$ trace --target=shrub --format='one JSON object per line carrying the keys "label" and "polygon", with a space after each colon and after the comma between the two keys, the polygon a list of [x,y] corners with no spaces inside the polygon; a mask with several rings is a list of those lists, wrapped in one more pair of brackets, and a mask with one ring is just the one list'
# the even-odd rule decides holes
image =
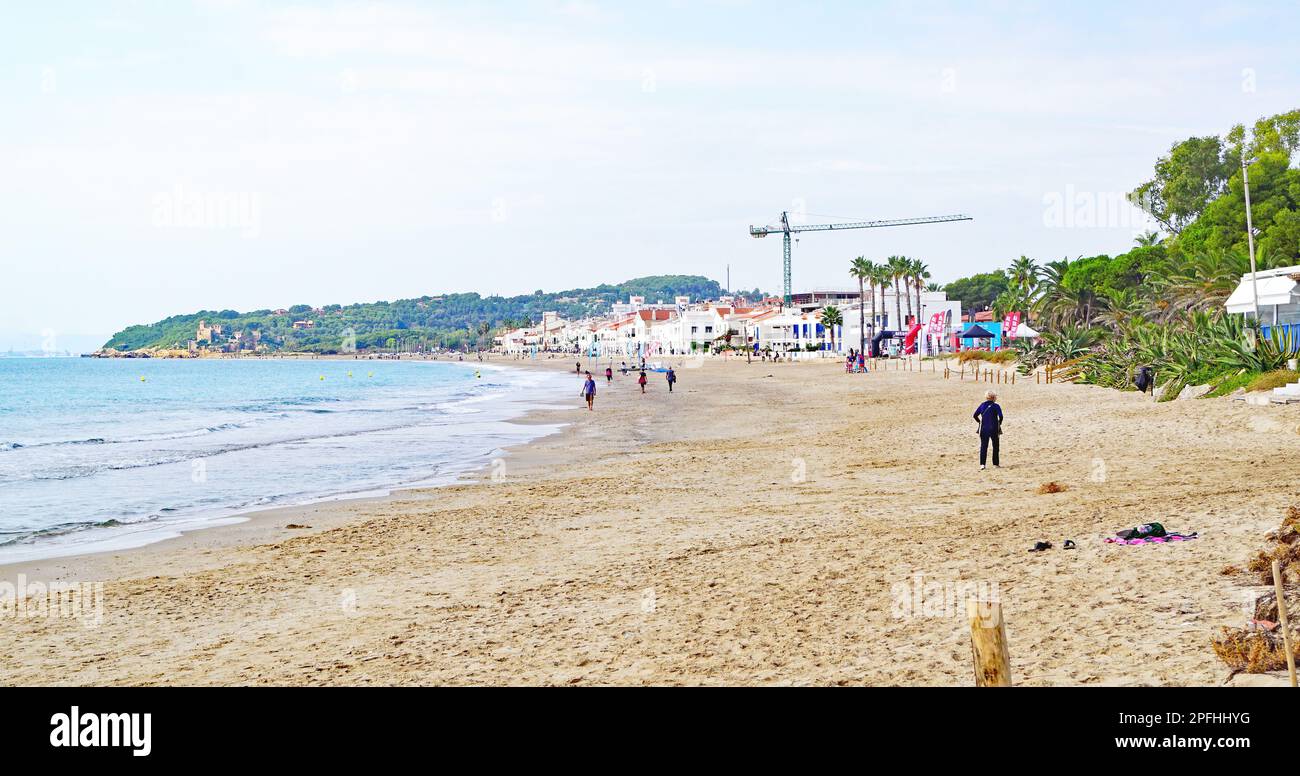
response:
{"label": "shrub", "polygon": [[980,350],[963,350],[958,355],[959,363],[965,364],[971,361],[981,361],[996,364],[1008,364],[1014,362],[1017,357],[1016,352],[1011,350],[1001,350],[992,352]]}
{"label": "shrub", "polygon": [[1282,369],[1262,374],[1258,374],[1255,379],[1246,386],[1247,390],[1251,392],[1270,390],[1281,387],[1300,380],[1300,372],[1293,371],[1288,369]]}
{"label": "shrub", "polygon": [[1240,389],[1246,389],[1252,382],[1260,377],[1259,373],[1248,371],[1243,372],[1220,379],[1213,388],[1204,398],[1213,398],[1227,396]]}

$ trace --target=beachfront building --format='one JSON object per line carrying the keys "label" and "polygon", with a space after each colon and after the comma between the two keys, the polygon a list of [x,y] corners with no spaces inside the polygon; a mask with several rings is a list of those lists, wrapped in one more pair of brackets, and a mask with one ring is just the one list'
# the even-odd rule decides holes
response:
{"label": "beachfront building", "polygon": [[505,332],[494,342],[501,352],[508,354],[515,354],[530,353],[539,346],[539,330],[535,328],[520,328]]}
{"label": "beachfront building", "polygon": [[[830,329],[822,324],[822,311],[818,309],[810,312],[800,312],[796,310],[775,311],[751,319],[753,331],[753,344],[760,351],[787,353],[815,351],[830,352],[832,339]],[[847,352],[843,340],[844,326],[836,326],[834,334],[834,352]]]}
{"label": "beachfront building", "polygon": [[1226,301],[1225,306],[1229,313],[1253,316],[1257,294],[1260,322],[1267,335],[1274,326],[1295,329],[1300,328],[1300,265],[1255,272],[1254,277],[1249,273],[1244,274],[1239,284]]}

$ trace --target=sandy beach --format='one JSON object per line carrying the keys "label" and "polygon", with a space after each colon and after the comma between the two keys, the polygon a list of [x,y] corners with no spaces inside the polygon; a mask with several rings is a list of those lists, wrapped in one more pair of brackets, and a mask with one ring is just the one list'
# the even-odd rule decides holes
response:
{"label": "sandy beach", "polygon": [[[1241,624],[1246,586],[1219,570],[1244,561],[1297,498],[1289,470],[1300,451],[1300,407],[1251,407],[1227,399],[1156,404],[1137,394],[1076,385],[997,385],[1006,416],[1002,469],[979,472],[973,411],[989,386],[928,371],[845,375],[840,361],[791,365],[718,360],[682,370],[675,394],[656,373],[643,397],[632,374],[601,383],[594,413],[582,408],[575,375],[572,408],[535,412],[526,422],[567,424],[563,431],[511,452],[477,481],[450,487],[260,513],[241,525],[200,531],[139,550],[0,567],[0,579],[104,583],[102,623],[51,617],[4,617],[0,685],[617,684],[972,685],[965,610],[899,597],[907,591],[995,586],[1004,603],[1014,682],[1023,685],[1202,685],[1223,683],[1228,673],[1209,646],[1220,625]],[[1115,531],[1153,520],[1201,538],[1180,544],[1134,547],[1102,544]],[[1067,491],[1040,496],[1038,487],[1054,480]],[[1026,552],[1040,539],[1056,546],[1045,554]],[[569,358],[534,368],[573,369]]]}

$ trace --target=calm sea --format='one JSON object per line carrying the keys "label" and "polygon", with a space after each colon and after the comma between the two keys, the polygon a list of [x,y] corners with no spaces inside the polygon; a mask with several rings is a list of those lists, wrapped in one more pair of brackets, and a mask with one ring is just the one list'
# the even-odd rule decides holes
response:
{"label": "calm sea", "polygon": [[477,362],[136,360],[39,358],[0,360],[0,562],[138,546],[194,528],[228,522],[236,513],[351,495],[379,493],[403,486],[446,483],[489,461],[504,448],[552,431],[553,427],[507,423],[535,406],[551,404],[575,391],[565,376],[483,365]]}

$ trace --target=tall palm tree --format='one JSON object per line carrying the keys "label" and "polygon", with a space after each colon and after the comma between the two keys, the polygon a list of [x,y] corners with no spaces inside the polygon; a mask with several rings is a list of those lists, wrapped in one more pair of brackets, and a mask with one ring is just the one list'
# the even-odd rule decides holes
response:
{"label": "tall palm tree", "polygon": [[[880,307],[884,308],[885,303],[884,298],[884,291],[892,283],[892,271],[887,264],[878,264],[874,273],[873,282],[872,307],[873,317],[873,331],[877,317],[876,297],[874,287],[880,288]],[[887,310],[881,310],[887,314]]]}
{"label": "tall palm tree", "polygon": [[916,322],[921,324],[922,308],[922,294],[926,286],[926,282],[931,276],[928,266],[922,261],[914,258],[911,262],[911,268],[913,281],[916,294]]}
{"label": "tall palm tree", "polygon": [[859,311],[860,315],[860,352],[865,352],[866,336],[865,314],[866,306],[865,285],[868,280],[872,280],[873,329],[874,331],[874,274],[878,266],[864,257],[860,256],[851,261],[850,267],[850,275],[858,280],[860,293]]}
{"label": "tall palm tree", "polygon": [[1024,296],[1028,296],[1038,283],[1042,270],[1032,259],[1023,255],[1011,263],[1008,272],[1010,285],[1018,289]]}
{"label": "tall palm tree", "polygon": [[[898,330],[904,320],[902,314],[902,305],[903,287],[902,280],[907,270],[907,261],[903,256],[889,256],[885,263],[889,270],[891,283],[895,292],[896,310],[896,319],[894,328]],[[908,300],[908,306],[910,311],[910,294]]]}

